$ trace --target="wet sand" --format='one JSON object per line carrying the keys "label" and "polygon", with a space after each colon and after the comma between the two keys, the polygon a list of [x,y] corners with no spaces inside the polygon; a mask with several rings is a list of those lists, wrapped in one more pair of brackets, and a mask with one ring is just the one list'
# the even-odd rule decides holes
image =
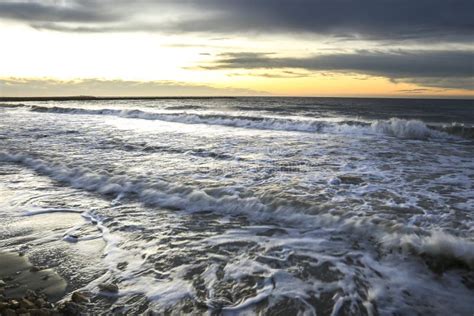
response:
{"label": "wet sand", "polygon": [[27,290],[40,291],[46,295],[50,301],[54,302],[57,301],[64,296],[67,284],[65,280],[51,269],[46,268],[46,269],[32,265],[26,257],[15,253],[0,253],[0,277],[6,284],[4,290],[4,294],[6,298],[14,298],[26,295]]}
{"label": "wet sand", "polygon": [[5,316],[13,316],[17,315],[30,316],[77,315],[82,315],[85,310],[84,303],[88,302],[87,295],[80,292],[73,293],[70,300],[59,301],[66,293],[67,281],[51,269],[42,269],[33,265],[25,256],[15,253],[0,253],[0,315]]}
{"label": "wet sand", "polygon": [[[101,238],[90,240],[79,240],[93,228],[78,213],[62,212],[52,212],[35,214],[18,218],[5,224],[0,234],[3,244],[7,250],[0,252],[0,316],[27,315],[83,315],[92,295],[88,292],[80,289],[96,276],[89,276],[87,272],[87,264],[83,261],[86,256],[90,260],[99,259],[103,250],[104,243]],[[78,235],[78,241],[70,242],[63,239],[71,227],[79,227],[72,233]]]}

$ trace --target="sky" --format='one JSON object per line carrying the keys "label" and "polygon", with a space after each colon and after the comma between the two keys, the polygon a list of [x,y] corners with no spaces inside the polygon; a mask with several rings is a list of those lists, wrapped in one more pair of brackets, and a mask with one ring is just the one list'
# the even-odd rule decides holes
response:
{"label": "sky", "polygon": [[235,95],[395,97],[474,97],[474,1],[468,0],[162,0],[0,0],[0,96],[60,96],[83,95],[110,96],[204,96]]}

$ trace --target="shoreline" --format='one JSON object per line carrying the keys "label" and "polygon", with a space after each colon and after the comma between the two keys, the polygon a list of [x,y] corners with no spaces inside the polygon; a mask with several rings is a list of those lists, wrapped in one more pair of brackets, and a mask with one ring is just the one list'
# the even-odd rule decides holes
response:
{"label": "shoreline", "polygon": [[22,255],[22,253],[17,254],[13,252],[0,252],[0,278],[5,284],[3,293],[7,299],[24,296],[28,290],[39,290],[45,294],[49,300],[55,302],[60,300],[66,293],[67,282],[49,267],[44,267],[34,266],[29,260],[27,256]]}
{"label": "shoreline", "polygon": [[0,252],[0,315],[5,316],[26,315],[33,316],[74,315],[82,315],[85,307],[84,304],[89,302],[88,294],[83,292],[73,292],[70,299],[63,299],[69,295],[66,290],[67,286],[66,280],[60,276],[49,267],[42,268],[32,265],[26,256],[12,252]]}
{"label": "shoreline", "polygon": [[[96,308],[97,302],[103,296],[102,289],[96,294],[82,287],[96,277],[92,275],[87,275],[77,256],[99,258],[103,245],[103,239],[84,240],[79,242],[65,242],[62,237],[71,227],[76,227],[74,234],[84,235],[89,233],[92,228],[79,214],[73,213],[51,212],[52,213],[36,214],[22,217],[10,225],[11,230],[20,231],[26,228],[26,233],[17,236],[18,240],[13,239],[0,250],[0,316],[8,316],[21,315],[25,316],[78,315],[83,315]],[[30,238],[36,240],[42,236],[41,231],[51,231],[54,238],[45,246],[30,244]],[[48,251],[59,252],[64,256],[68,253],[77,255],[76,257],[68,255],[68,259],[58,260],[48,257]],[[76,275],[81,275],[83,279],[78,279]]]}

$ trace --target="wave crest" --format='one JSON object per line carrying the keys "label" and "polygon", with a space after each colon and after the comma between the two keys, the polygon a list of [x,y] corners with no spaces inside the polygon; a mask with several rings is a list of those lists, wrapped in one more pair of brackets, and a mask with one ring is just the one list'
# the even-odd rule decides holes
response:
{"label": "wave crest", "polygon": [[406,120],[394,118],[389,119],[391,120],[383,121],[377,121],[371,124],[371,127],[374,131],[399,138],[414,139],[425,139],[431,137],[437,137],[441,136],[439,132],[432,130],[426,125],[422,122],[418,120]]}
{"label": "wave crest", "polygon": [[420,236],[416,234],[394,234],[386,235],[381,238],[381,242],[387,249],[400,249],[404,252],[409,252],[414,253],[424,258],[428,265],[435,270],[441,270],[448,269],[452,267],[459,267],[466,266],[472,269],[474,268],[474,242],[456,237],[441,231],[433,231],[430,235],[424,236]]}
{"label": "wave crest", "polygon": [[474,129],[463,126],[461,133],[459,128],[432,126],[418,120],[408,120],[396,118],[371,122],[356,120],[328,121],[330,120],[309,118],[305,119],[285,117],[256,116],[201,113],[191,113],[185,112],[167,113],[149,112],[136,109],[125,110],[113,109],[93,109],[58,107],[31,106],[30,111],[39,112],[66,114],[101,115],[108,115],[126,118],[154,120],[187,124],[203,124],[255,129],[282,131],[289,131],[319,133],[366,134],[381,134],[403,139],[449,138],[451,134],[469,138],[474,135]]}

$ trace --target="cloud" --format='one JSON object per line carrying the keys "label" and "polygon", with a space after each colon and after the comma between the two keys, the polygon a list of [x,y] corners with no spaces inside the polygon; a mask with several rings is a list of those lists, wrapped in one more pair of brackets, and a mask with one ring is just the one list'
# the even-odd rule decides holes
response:
{"label": "cloud", "polygon": [[432,92],[433,91],[432,89],[422,88],[416,88],[414,89],[405,89],[397,90],[400,92],[416,94],[424,93],[428,92]]}
{"label": "cloud", "polygon": [[147,31],[182,33],[199,32],[222,34],[260,33],[265,34],[283,33],[300,34],[316,34],[345,39],[366,39],[395,41],[406,40],[419,40],[461,42],[471,42],[474,38],[474,20],[471,15],[474,10],[474,1],[470,0],[296,0],[167,0],[160,1],[146,0],[129,1],[121,0],[67,0],[62,2],[48,1],[10,1],[0,4],[0,17],[21,20],[36,27],[61,31],[82,32]]}
{"label": "cloud", "polygon": [[314,73],[310,72],[300,72],[286,70],[275,72],[243,72],[231,73],[226,76],[233,77],[254,77],[275,78],[286,78],[284,79],[293,78],[306,78],[314,76]]}
{"label": "cloud", "polygon": [[59,4],[55,2],[50,2],[46,1],[42,2],[24,1],[8,1],[0,3],[0,17],[17,20],[36,22],[44,21],[51,22],[80,22],[84,23],[97,22],[107,22],[116,20],[121,18],[121,15],[115,15],[108,11],[97,10],[97,6],[93,5],[83,4],[79,1],[69,4]]}
{"label": "cloud", "polygon": [[474,51],[428,51],[424,50],[406,51],[402,50],[376,51],[359,50],[353,53],[318,55],[301,58],[287,57],[283,58],[270,54],[245,52],[224,54],[212,63],[200,66],[208,70],[231,69],[301,69],[309,71],[321,71],[366,74],[366,75],[387,77],[395,81],[409,82],[426,86],[451,88],[474,89]]}
{"label": "cloud", "polygon": [[436,88],[447,90],[448,89],[462,89],[467,90],[474,91],[474,74],[470,77],[461,78],[459,77],[446,78],[438,77],[410,78],[396,79],[391,80],[396,83],[401,82],[411,83],[415,85]]}
{"label": "cloud", "polygon": [[80,95],[95,96],[232,96],[265,95],[268,93],[247,89],[225,88],[219,88],[203,85],[191,84],[173,81],[137,81],[115,80],[90,79],[72,80],[66,80],[27,78],[0,78],[0,96],[6,97],[11,96],[76,96]]}
{"label": "cloud", "polygon": [[[474,37],[474,1],[470,0],[248,0],[53,0],[0,0],[0,19],[16,20],[39,29],[78,33],[97,32],[155,32],[179,34],[184,33],[206,33],[217,41],[216,45],[206,44],[208,48],[220,48],[218,40],[231,38],[235,35],[273,34],[291,36],[309,36],[304,39],[316,39],[320,36],[333,41],[362,40],[375,41],[378,47],[389,47],[396,42],[406,50],[367,51],[359,50],[350,53],[345,52],[317,55],[301,58],[282,58],[277,55],[248,52],[222,55],[213,63],[200,66],[206,69],[280,69],[279,72],[260,71],[260,77],[296,77],[300,75],[282,72],[296,69],[319,73],[348,72],[389,78],[394,82],[407,82],[428,87],[473,89]],[[449,43],[450,50],[409,50],[413,43],[418,47],[440,47],[439,43]],[[177,43],[175,47],[185,47],[193,44]],[[360,42],[361,48],[368,43]]]}
{"label": "cloud", "polygon": [[279,0],[202,0],[198,2],[202,9],[217,12],[211,19],[184,20],[172,26],[185,32],[196,31],[247,32],[276,33],[280,32],[324,34],[344,38],[365,38],[381,40],[434,39],[439,40],[443,38],[452,40],[473,39],[474,24],[471,13],[474,9],[474,2],[467,0],[416,0],[363,0],[359,1],[347,0],[299,0],[295,1]]}

